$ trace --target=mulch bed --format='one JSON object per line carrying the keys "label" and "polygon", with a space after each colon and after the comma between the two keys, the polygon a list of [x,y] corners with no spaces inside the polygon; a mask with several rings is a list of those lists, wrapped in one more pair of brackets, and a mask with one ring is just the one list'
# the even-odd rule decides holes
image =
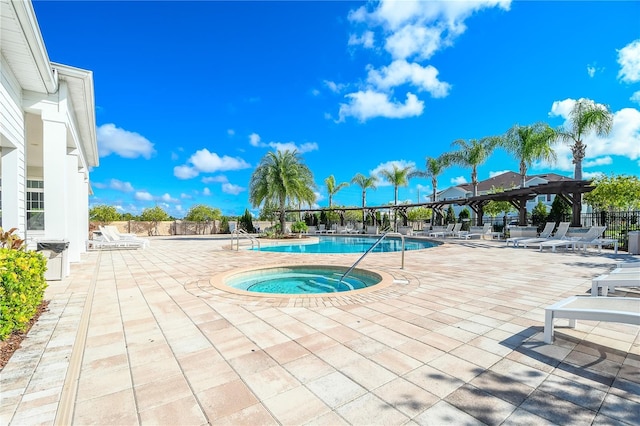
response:
{"label": "mulch bed", "polygon": [[22,342],[26,337],[29,331],[38,319],[42,313],[48,311],[48,307],[49,301],[43,301],[39,306],[35,314],[27,325],[25,330],[21,332],[15,331],[3,341],[0,341],[0,372],[9,361],[14,352],[19,349]]}

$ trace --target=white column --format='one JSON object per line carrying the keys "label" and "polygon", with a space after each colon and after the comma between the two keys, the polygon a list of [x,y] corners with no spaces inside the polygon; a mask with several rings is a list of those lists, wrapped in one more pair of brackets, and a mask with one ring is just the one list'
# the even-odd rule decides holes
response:
{"label": "white column", "polygon": [[25,189],[24,152],[18,148],[14,148],[2,147],[2,171],[1,175],[2,183],[2,226],[4,230],[8,230],[12,228],[17,228],[16,234],[24,238],[26,229],[25,208]]}
{"label": "white column", "polygon": [[45,239],[51,239],[60,240],[69,238],[67,226],[68,190],[66,169],[67,165],[67,146],[66,142],[67,132],[64,116],[62,114],[42,111],[43,129],[43,164],[44,186],[44,215]]}
{"label": "white column", "polygon": [[67,256],[70,262],[80,262],[80,257],[81,249],[84,244],[84,240],[80,236],[80,215],[78,211],[78,186],[77,182],[80,178],[78,171],[78,166],[77,149],[66,155],[67,187],[66,223],[68,239],[70,243]]}
{"label": "white column", "polygon": [[80,171],[78,179],[76,183],[78,194],[77,200],[78,202],[76,207],[79,213],[79,218],[78,225],[80,234],[81,248],[81,253],[86,252],[86,240],[89,239],[89,183],[88,176],[84,171]]}

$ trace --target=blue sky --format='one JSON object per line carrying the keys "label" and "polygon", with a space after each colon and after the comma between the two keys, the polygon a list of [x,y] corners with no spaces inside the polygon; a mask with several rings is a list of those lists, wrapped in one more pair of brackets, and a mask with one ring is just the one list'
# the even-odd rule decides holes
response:
{"label": "blue sky", "polygon": [[[269,150],[296,148],[313,173],[318,187],[318,206],[329,205],[323,180],[333,173],[337,182],[348,182],[357,173],[374,174],[394,163],[425,169],[425,157],[452,151],[452,141],[503,134],[516,123],[523,125],[541,121],[560,127],[574,101],[584,97],[609,106],[614,115],[614,129],[606,139],[588,135],[584,174],[609,173],[640,174],[640,34],[638,30],[639,2],[437,1],[366,2],[326,1],[153,2],[33,1],[50,60],[93,71],[100,165],[90,173],[94,193],[89,204],[108,204],[134,214],[158,204],[175,217],[182,217],[192,205],[202,203],[221,209],[224,215],[240,215],[248,207],[248,184],[253,169]],[[481,180],[505,170],[518,171],[518,162],[499,149],[478,171]],[[553,172],[573,177],[569,147],[558,144],[556,164],[537,164],[529,173]],[[415,179],[399,191],[399,200],[423,201],[431,193],[430,180]],[[438,190],[470,180],[470,170],[452,166],[440,176]],[[379,205],[393,201],[393,187],[380,183],[377,190],[367,192],[367,205]],[[352,185],[334,195],[334,204],[360,206],[361,189]]]}

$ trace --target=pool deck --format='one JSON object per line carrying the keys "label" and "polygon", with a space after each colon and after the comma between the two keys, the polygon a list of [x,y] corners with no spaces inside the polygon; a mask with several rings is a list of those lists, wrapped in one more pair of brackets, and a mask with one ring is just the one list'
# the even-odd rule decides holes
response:
{"label": "pool deck", "polygon": [[[211,286],[210,278],[237,268],[310,263],[350,266],[359,254],[315,255],[229,251],[229,240],[213,236],[154,237],[146,250],[117,250],[88,253],[64,281],[50,281],[46,296],[50,305],[0,375],[0,424],[200,425],[209,424],[254,425],[497,424],[640,424],[640,326],[579,320],[577,329],[566,328],[567,320],[558,320],[554,345],[543,344],[544,308],[566,297],[590,292],[592,278],[609,270],[616,261],[633,258],[623,252],[557,252],[508,247],[502,241],[450,241],[438,247],[405,253],[405,269],[400,268],[400,253],[371,253],[358,267],[382,270],[394,277],[393,285],[359,295],[329,295],[317,298],[259,297],[228,293]],[[640,291],[630,290],[611,294],[640,297]]]}

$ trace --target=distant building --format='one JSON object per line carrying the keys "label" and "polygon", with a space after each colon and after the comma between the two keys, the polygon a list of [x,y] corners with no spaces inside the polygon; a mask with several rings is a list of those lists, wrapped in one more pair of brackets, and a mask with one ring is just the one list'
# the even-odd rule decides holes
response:
{"label": "distant building", "polygon": [[[0,144],[1,150],[0,173],[0,225],[6,230],[16,227],[20,236],[27,239],[33,249],[37,240],[69,240],[68,261],[79,261],[88,237],[88,197],[90,192],[89,169],[99,164],[96,137],[93,72],[50,62],[31,1],[17,0],[0,0]],[[64,272],[68,271],[68,262],[64,267]]]}
{"label": "distant building", "polygon": [[[505,190],[520,188],[521,181],[521,177],[519,173],[511,172],[506,172],[485,180],[478,182],[478,195],[485,195],[491,192],[495,188],[501,188]],[[437,193],[437,201],[443,201],[464,198],[470,198],[473,194],[473,185],[469,183],[459,185],[450,187]],[[565,180],[572,180],[571,178],[552,173],[541,174],[526,176],[525,187],[527,187]],[[527,211],[531,211],[539,201],[547,206],[548,212],[556,196],[551,194],[549,195],[541,195],[527,202]],[[454,205],[454,210],[457,216],[466,206]],[[517,217],[517,212],[512,214]]]}

